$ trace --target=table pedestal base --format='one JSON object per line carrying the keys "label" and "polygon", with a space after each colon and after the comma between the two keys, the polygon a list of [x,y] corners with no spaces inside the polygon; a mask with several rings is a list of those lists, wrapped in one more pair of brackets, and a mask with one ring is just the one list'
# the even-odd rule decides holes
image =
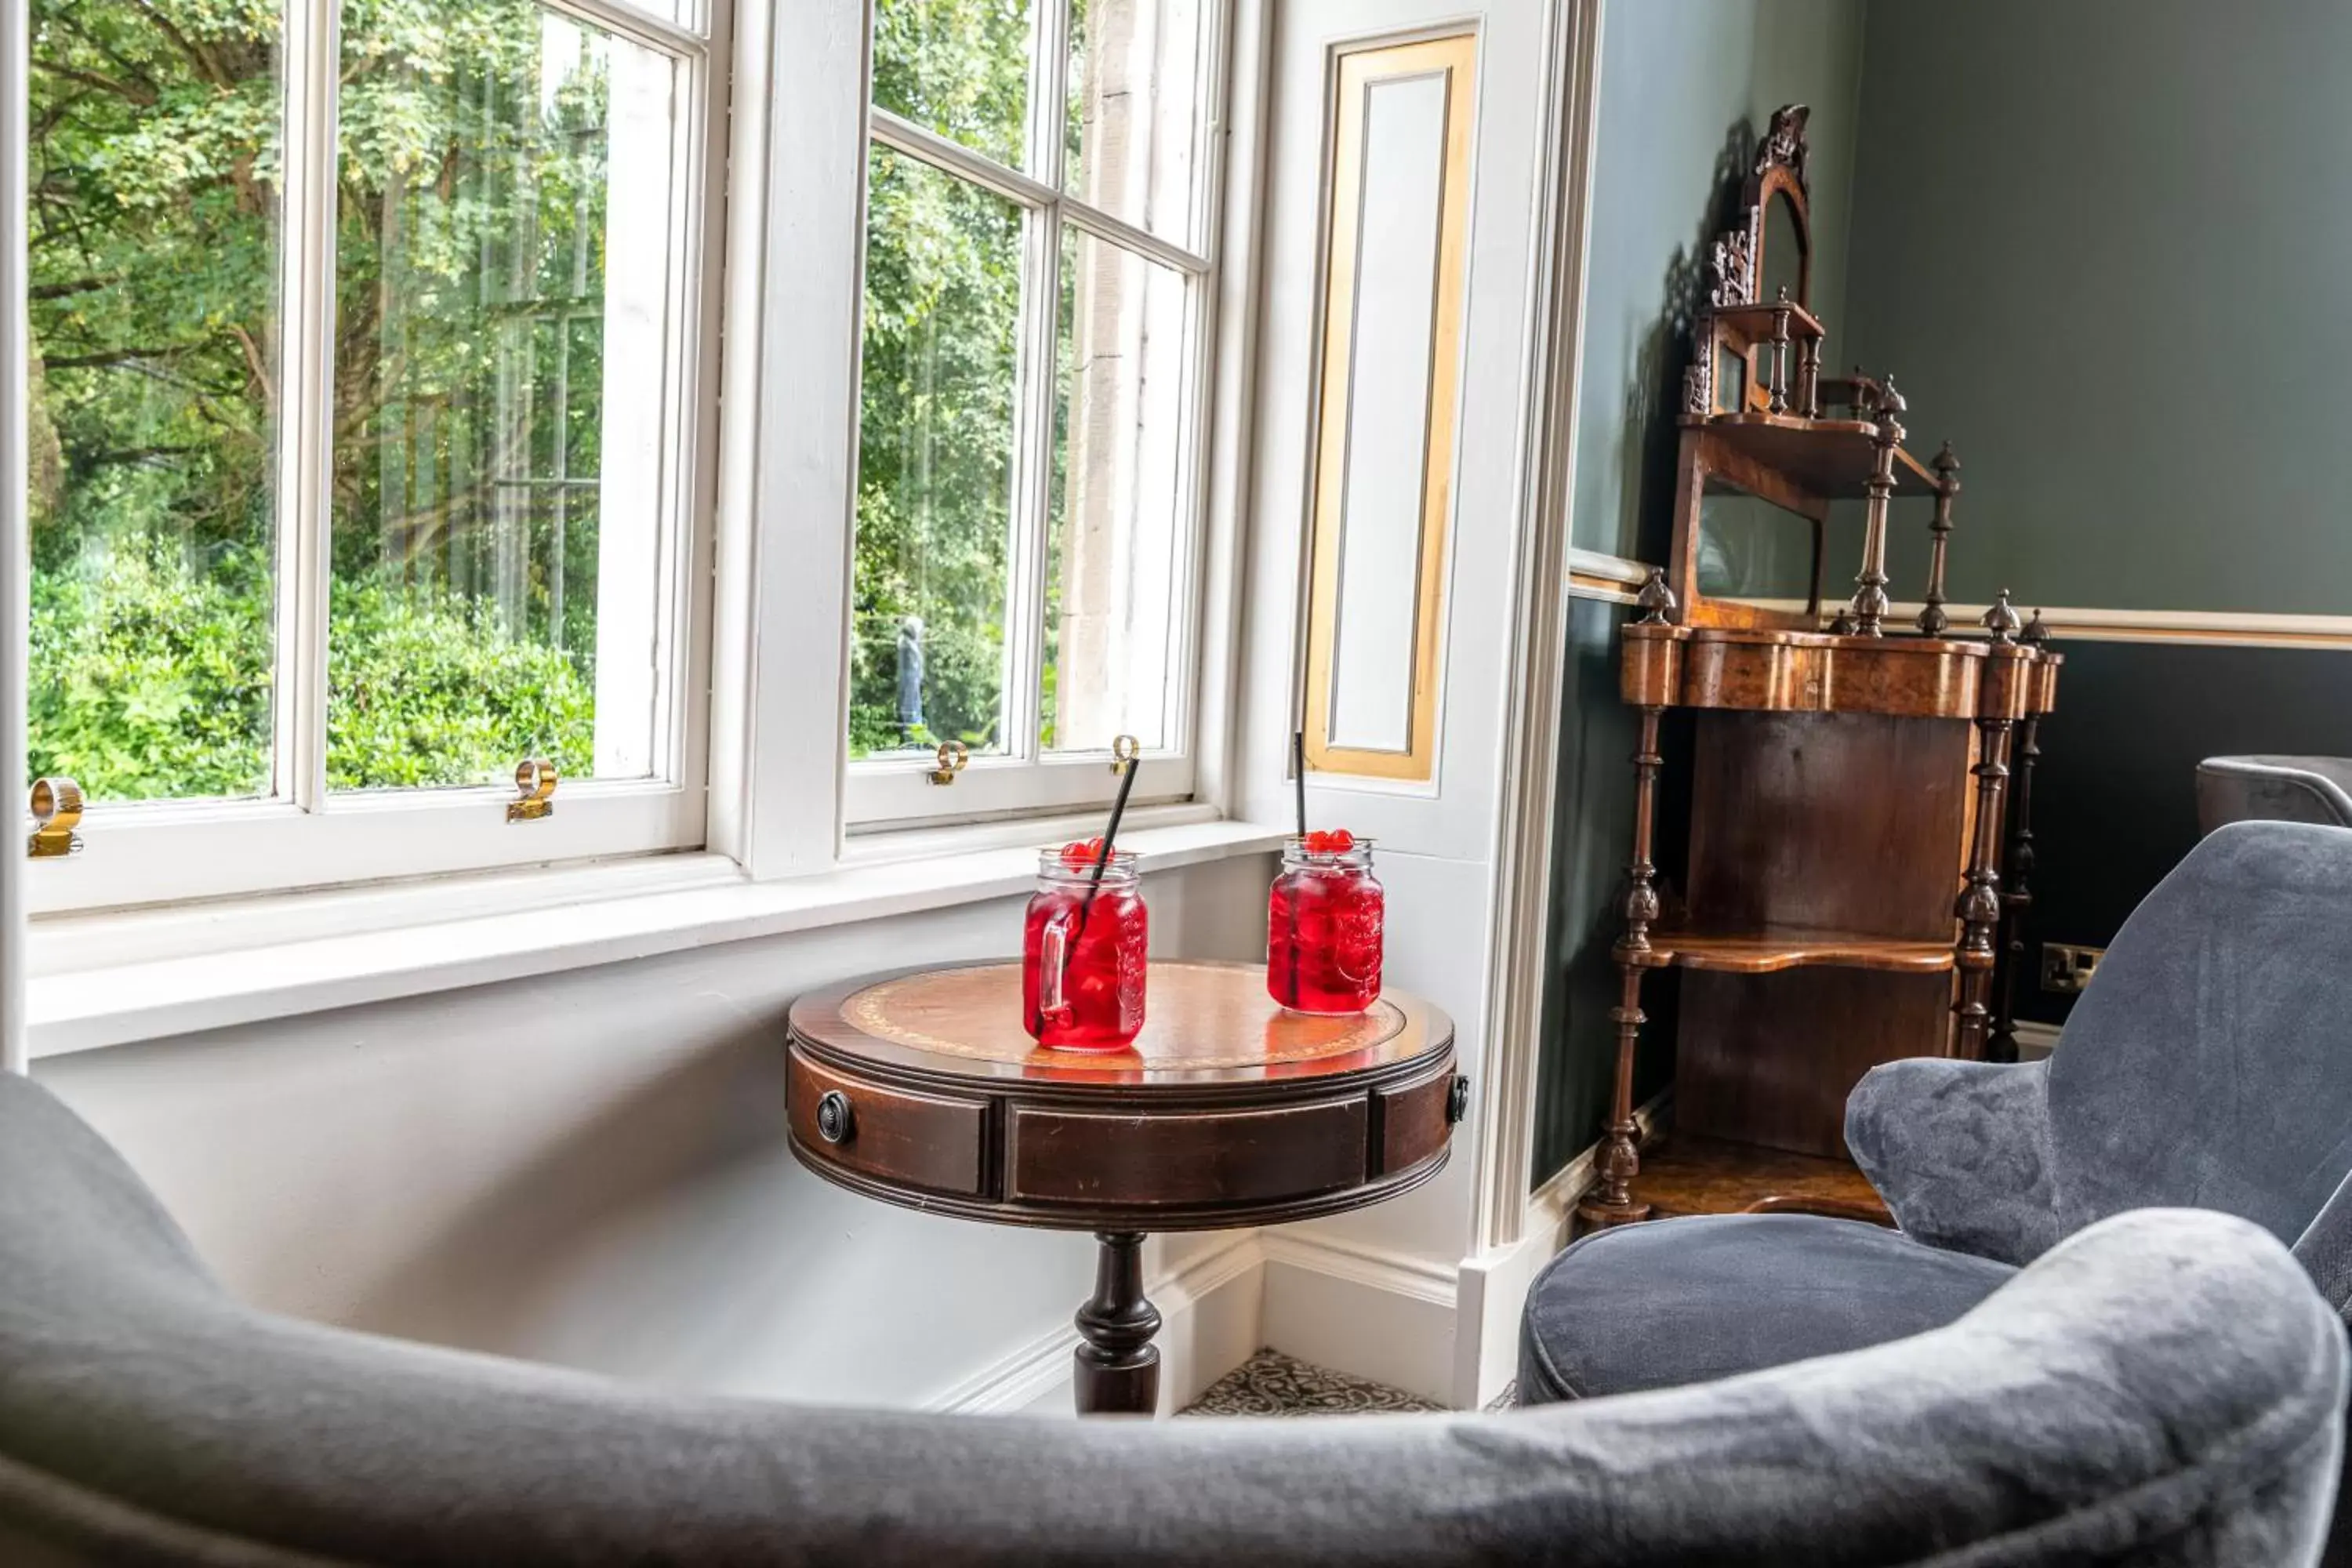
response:
{"label": "table pedestal base", "polygon": [[1143,1294],[1141,1272],[1142,1233],[1100,1233],[1095,1293],[1077,1311],[1074,1320],[1083,1341],[1075,1352],[1074,1402],[1078,1415],[1118,1414],[1152,1415],[1156,1412],[1160,1357],[1151,1342],[1162,1323],[1160,1314]]}

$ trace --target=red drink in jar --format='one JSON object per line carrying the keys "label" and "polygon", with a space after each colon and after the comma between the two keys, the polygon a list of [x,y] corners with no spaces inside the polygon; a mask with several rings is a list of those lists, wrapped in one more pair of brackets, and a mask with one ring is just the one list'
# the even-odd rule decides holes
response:
{"label": "red drink in jar", "polygon": [[1371,871],[1371,842],[1340,830],[1291,837],[1286,844],[1282,869],[1270,892],[1267,984],[1270,995],[1285,1007],[1311,1014],[1347,1015],[1367,1010],[1381,995],[1383,950],[1384,890]]}
{"label": "red drink in jar", "polygon": [[1144,1025],[1149,915],[1140,893],[1135,855],[1116,851],[1095,883],[1097,843],[1042,853],[1037,889],[1028,906],[1024,923],[1023,991],[1025,1029],[1045,1047],[1078,1051],[1116,1051],[1127,1048]]}

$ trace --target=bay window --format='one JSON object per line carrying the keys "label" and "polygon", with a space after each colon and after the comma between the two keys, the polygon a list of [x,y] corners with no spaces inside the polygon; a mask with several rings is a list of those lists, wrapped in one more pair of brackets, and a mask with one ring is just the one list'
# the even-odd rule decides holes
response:
{"label": "bay window", "polygon": [[[1139,798],[1180,798],[1190,794],[1206,356],[1215,277],[1213,106],[1221,8],[1203,0],[876,0],[849,712],[848,817],[854,826],[1087,805],[1108,798],[1116,780],[1105,763],[1119,736],[1133,736],[1143,757]],[[968,758],[960,771],[940,774],[942,745]]]}
{"label": "bay window", "polygon": [[[717,17],[686,0],[33,0],[30,102],[34,616],[29,717],[32,772],[76,777],[90,801],[85,852],[33,878],[37,908],[89,907],[678,847],[701,840],[697,562],[708,544],[701,452],[710,135],[724,100],[713,66]],[[553,816],[510,826],[501,806],[524,758],[551,762],[563,777]]]}
{"label": "bay window", "polygon": [[[31,868],[36,911],[88,910],[716,846],[747,863],[726,816],[758,792],[774,815],[822,817],[805,835],[1090,807],[1114,792],[1113,746],[1136,740],[1140,802],[1190,799],[1197,749],[1206,419],[1216,285],[1224,0],[872,0],[862,218],[801,226],[750,200],[741,234],[725,232],[730,196],[765,188],[729,160],[737,23],[757,68],[786,0],[30,0],[31,773],[76,778],[89,799],[80,852]],[[793,310],[792,298],[744,298],[745,262],[782,235],[861,268],[856,393],[825,400],[857,429],[855,489],[837,525],[798,494],[720,514],[720,460],[740,464],[751,410],[800,367],[740,358],[762,340],[720,318]],[[737,768],[752,662],[784,626],[838,636],[847,671],[815,763],[846,776],[840,800]],[[740,629],[729,564],[744,537],[789,554],[792,530],[855,527],[845,610],[768,602]],[[561,775],[551,815],[509,820],[526,762]],[[948,788],[932,782],[943,744],[969,758]]]}

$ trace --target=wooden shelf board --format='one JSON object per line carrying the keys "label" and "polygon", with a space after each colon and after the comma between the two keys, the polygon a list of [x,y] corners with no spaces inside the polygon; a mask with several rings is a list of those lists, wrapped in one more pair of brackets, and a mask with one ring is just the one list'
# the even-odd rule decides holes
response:
{"label": "wooden shelf board", "polygon": [[[1688,423],[1704,426],[1709,434],[1746,458],[1786,476],[1807,490],[1824,499],[1863,499],[1876,464],[1873,425],[1854,419],[1809,419],[1792,415],[1748,412],[1689,418]],[[1896,447],[1894,467],[1895,498],[1933,496],[1937,489],[1934,473],[1906,448]]]}
{"label": "wooden shelf board", "polygon": [[1769,929],[1744,932],[1653,931],[1649,954],[1634,959],[1643,967],[1675,967],[1755,974],[1814,965],[1921,973],[1948,973],[1955,967],[1954,943],[1900,940],[1851,932]]}
{"label": "wooden shelf board", "polygon": [[1860,1170],[1846,1161],[1671,1133],[1641,1155],[1641,1170],[1633,1185],[1636,1197],[1651,1205],[1654,1218],[1744,1212],[1767,1200],[1795,1200],[1818,1203],[1862,1214],[1885,1215],[1885,1205]]}

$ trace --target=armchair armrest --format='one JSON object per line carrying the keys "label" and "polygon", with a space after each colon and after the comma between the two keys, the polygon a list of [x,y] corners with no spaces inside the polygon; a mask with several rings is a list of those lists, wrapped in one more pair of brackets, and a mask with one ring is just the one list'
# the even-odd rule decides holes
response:
{"label": "armchair armrest", "polygon": [[1889,1206],[1900,1229],[1927,1245],[2022,1265],[2054,1245],[2063,1234],[2053,1176],[2046,1096],[2047,1062],[2011,1065],[1927,1058],[1904,1059],[1874,1068],[1860,1080],[1846,1102],[1845,1135],[1853,1157]]}

